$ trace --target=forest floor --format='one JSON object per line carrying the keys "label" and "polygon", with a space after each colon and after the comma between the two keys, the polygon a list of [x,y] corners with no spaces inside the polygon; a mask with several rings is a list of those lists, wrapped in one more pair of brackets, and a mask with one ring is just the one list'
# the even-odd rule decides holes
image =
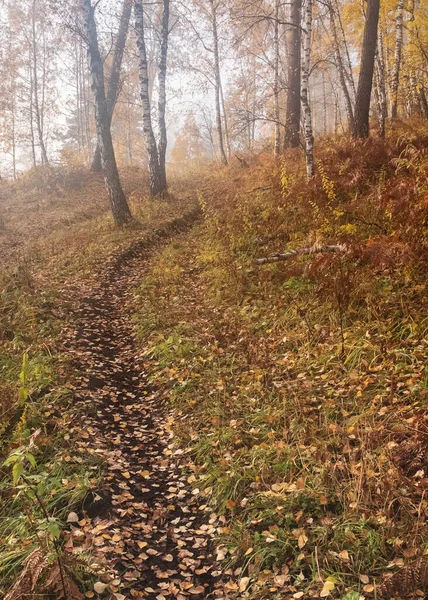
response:
{"label": "forest floor", "polygon": [[[72,328],[68,330],[63,345],[68,356],[74,357],[70,366],[75,370],[74,395],[81,416],[73,428],[75,451],[83,457],[88,454],[96,455],[105,465],[102,496],[98,493],[98,501],[86,503],[84,513],[79,515],[69,539],[68,549],[94,544],[97,554],[105,558],[110,578],[105,574],[102,581],[115,583],[106,587],[130,596],[162,600],[165,596],[199,598],[224,597],[222,590],[227,581],[220,577],[222,572],[213,555],[214,539],[221,527],[217,516],[197,498],[187,480],[193,464],[183,451],[172,447],[173,431],[167,408],[158,391],[148,382],[141,355],[135,344],[135,328],[131,316],[134,310],[135,291],[143,276],[150,254],[155,248],[149,243],[138,243],[131,246],[131,250],[114,257],[88,287],[71,294],[80,298],[75,309]],[[184,219],[179,219],[157,233],[156,240],[191,226],[199,213],[195,212]]]}
{"label": "forest floor", "polygon": [[[15,185],[14,197],[25,196],[28,207],[16,206],[7,189],[0,243],[4,246],[0,319],[1,331],[2,455],[8,458],[2,469],[0,512],[0,595],[15,600],[22,594],[49,592],[57,598],[168,599],[228,598],[289,599],[329,597],[341,599],[422,597],[428,588],[428,455],[426,451],[428,386],[428,335],[426,273],[428,246],[428,132],[424,123],[402,125],[384,141],[375,138],[362,143],[328,138],[319,145],[316,179],[306,184],[300,153],[289,152],[278,160],[268,154],[248,158],[248,169],[232,166],[177,180],[168,201],[146,200],[136,171],[124,175],[137,223],[118,233],[101,204],[103,182],[90,179],[97,209],[85,220],[74,205],[75,219],[65,226],[60,215],[74,199],[62,176],[62,191],[32,193],[27,181]],[[276,254],[309,247],[313,252],[277,260]],[[49,230],[43,214],[60,206]],[[338,246],[337,252],[321,252],[329,243]],[[85,200],[84,188],[76,196],[80,207]],[[255,259],[275,257],[262,265]]]}

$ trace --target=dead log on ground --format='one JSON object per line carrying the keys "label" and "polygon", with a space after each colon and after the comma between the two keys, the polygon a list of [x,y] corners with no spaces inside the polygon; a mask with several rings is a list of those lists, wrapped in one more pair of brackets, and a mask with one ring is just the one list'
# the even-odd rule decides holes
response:
{"label": "dead log on ground", "polygon": [[258,264],[265,264],[277,262],[286,260],[292,257],[297,256],[315,254],[325,252],[337,252],[344,251],[344,246],[338,245],[327,245],[323,246],[306,247],[301,248],[283,253],[274,254],[270,256],[266,257],[258,258],[254,261]]}

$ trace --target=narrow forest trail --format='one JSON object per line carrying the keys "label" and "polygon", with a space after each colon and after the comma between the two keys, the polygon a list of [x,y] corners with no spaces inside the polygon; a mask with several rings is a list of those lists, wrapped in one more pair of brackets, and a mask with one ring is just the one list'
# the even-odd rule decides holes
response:
{"label": "narrow forest trail", "polygon": [[[93,285],[76,304],[74,325],[66,335],[65,348],[72,356],[76,375],[75,396],[82,413],[76,444],[79,452],[96,454],[105,461],[107,470],[104,481],[107,496],[104,500],[87,507],[91,523],[94,546],[121,582],[118,586],[118,598],[144,598],[162,600],[166,598],[224,598],[221,574],[213,553],[213,540],[219,525],[206,507],[201,505],[188,482],[189,474],[184,468],[183,451],[170,450],[171,439],[169,411],[160,400],[158,392],[150,387],[136,348],[132,314],[136,286],[140,283],[152,249],[143,243],[113,259],[99,274]],[[168,232],[163,231],[160,237],[166,237]]]}

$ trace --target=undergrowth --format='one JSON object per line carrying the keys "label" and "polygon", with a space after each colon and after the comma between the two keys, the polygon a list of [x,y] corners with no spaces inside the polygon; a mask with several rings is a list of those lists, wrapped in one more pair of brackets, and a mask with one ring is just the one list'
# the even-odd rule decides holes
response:
{"label": "undergrowth", "polygon": [[[70,289],[76,295],[88,285],[96,272],[114,255],[129,247],[136,238],[143,238],[165,223],[191,210],[195,205],[194,195],[186,192],[180,179],[172,188],[171,197],[162,201],[149,200],[146,196],[140,172],[134,169],[122,175],[135,218],[133,225],[120,231],[112,227],[112,220],[106,212],[108,206],[102,179],[83,171],[50,168],[31,172],[18,182],[2,185],[0,201],[3,215],[0,233],[0,583],[0,596],[15,598],[37,594],[50,594],[57,598],[83,598],[76,585],[91,597],[94,578],[106,569],[92,555],[90,534],[77,539],[73,524],[96,497],[104,465],[91,453],[83,457],[74,450],[73,433],[78,411],[73,396],[72,370],[69,358],[61,349],[61,329],[71,324],[69,310],[73,304]],[[91,520],[79,519],[82,531],[91,530]]]}
{"label": "undergrowth", "polygon": [[[251,594],[259,598],[346,597],[373,596],[381,578],[428,552],[427,518],[428,456],[426,452],[428,385],[428,333],[426,271],[428,252],[428,132],[425,125],[407,126],[386,141],[325,140],[319,152],[316,178],[306,184],[302,162],[292,152],[279,160],[261,155],[246,172],[230,169],[213,175],[199,195],[205,223],[172,243],[157,258],[141,286],[136,322],[153,379],[165,389],[175,415],[177,443],[189,447],[190,480],[218,513],[227,517],[220,545],[226,565],[251,579]],[[259,266],[253,259],[302,247],[318,248],[328,243],[341,246],[338,252],[312,254]]]}

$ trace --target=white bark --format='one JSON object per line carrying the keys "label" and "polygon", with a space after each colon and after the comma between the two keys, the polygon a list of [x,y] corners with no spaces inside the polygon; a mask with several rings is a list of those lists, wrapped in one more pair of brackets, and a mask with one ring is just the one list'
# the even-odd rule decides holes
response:
{"label": "white bark", "polygon": [[274,113],[275,125],[274,148],[274,153],[277,157],[280,153],[280,144],[281,140],[280,125],[279,93],[279,12],[280,0],[275,0],[275,10],[274,33]]}
{"label": "white bark", "polygon": [[158,150],[152,124],[151,113],[151,107],[149,89],[149,82],[147,52],[146,53],[144,14],[142,0],[135,0],[134,4],[135,22],[135,28],[139,58],[140,93],[143,109],[143,129],[148,153],[149,165],[150,190],[153,197],[158,196],[162,191],[162,185],[160,173]]}
{"label": "white bark", "polygon": [[310,62],[311,45],[312,23],[312,0],[305,0],[305,29],[303,37],[303,57],[302,66],[301,89],[301,98],[303,107],[304,119],[305,152],[306,156],[306,171],[307,179],[313,178],[314,173],[314,156],[313,152],[314,140],[312,122],[312,116],[309,98],[309,84]]}
{"label": "white bark", "polygon": [[398,93],[400,73],[403,41],[403,14],[404,0],[398,0],[396,16],[396,34],[394,60],[391,81],[391,118],[394,119],[397,117],[398,100]]}

